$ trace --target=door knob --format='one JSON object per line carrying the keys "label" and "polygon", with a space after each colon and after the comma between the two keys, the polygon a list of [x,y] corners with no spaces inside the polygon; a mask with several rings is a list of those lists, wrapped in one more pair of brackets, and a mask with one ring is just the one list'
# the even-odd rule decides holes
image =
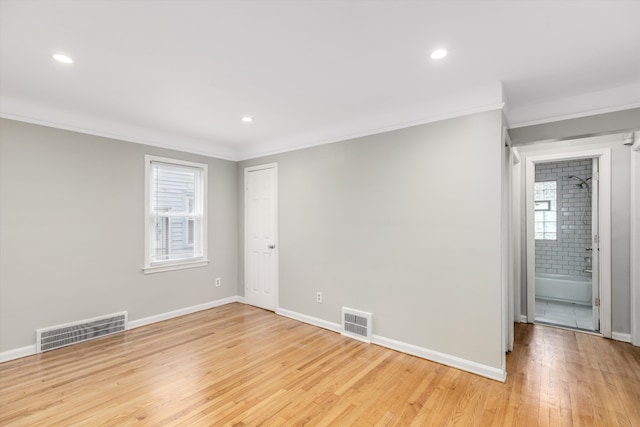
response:
{"label": "door knob", "polygon": [[268,245],[268,248],[271,249],[275,249],[275,244],[271,244],[273,245]]}

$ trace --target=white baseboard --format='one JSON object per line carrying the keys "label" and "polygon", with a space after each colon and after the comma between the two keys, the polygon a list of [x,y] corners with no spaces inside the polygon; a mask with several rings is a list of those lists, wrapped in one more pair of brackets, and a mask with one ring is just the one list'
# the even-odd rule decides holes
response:
{"label": "white baseboard", "polygon": [[465,371],[502,382],[506,382],[506,369],[496,368],[444,353],[383,337],[374,334],[372,338],[372,343],[395,350],[422,358]]}
{"label": "white baseboard", "polygon": [[2,352],[0,352],[0,363],[36,354],[36,345],[34,344],[23,347]]}
{"label": "white baseboard", "polygon": [[302,314],[285,309],[281,308],[276,308],[276,314],[309,324],[326,329],[334,332],[341,333],[341,325],[337,323],[326,321],[325,320]]}
{"label": "white baseboard", "polygon": [[528,319],[526,315],[521,315],[521,317],[520,322],[523,323],[528,323]]}
{"label": "white baseboard", "polygon": [[132,329],[154,323],[188,314],[235,302],[239,302],[238,296],[234,296],[197,305],[176,310],[151,316],[131,321],[129,321],[127,329]]}
{"label": "white baseboard", "polygon": [[[388,348],[459,369],[502,382],[506,381],[506,370],[492,367],[458,357],[395,340],[377,335],[372,335],[372,343]],[[131,329],[180,316],[235,302],[245,303],[245,298],[239,295],[205,303],[135,320],[128,322],[128,329]],[[341,334],[341,324],[306,315],[282,308],[277,308],[276,313],[283,316],[332,331]],[[0,362],[7,361],[31,355],[36,354],[36,348],[35,344],[0,353]],[[630,342],[630,334],[614,333],[614,339]]]}
{"label": "white baseboard", "polygon": [[626,333],[612,332],[612,339],[624,342],[631,343],[631,337],[630,333]]}
{"label": "white baseboard", "polygon": [[[235,302],[244,302],[244,297],[234,296],[197,305],[176,310],[169,312],[143,318],[128,322],[127,329],[131,329],[139,327],[180,316]],[[0,363],[36,354],[36,344],[27,346],[2,352],[0,352]]]}
{"label": "white baseboard", "polygon": [[[447,354],[406,343],[387,338],[377,335],[372,335],[372,343],[384,347],[439,363],[502,382],[506,382],[506,368],[495,368]],[[284,309],[278,307],[276,314],[329,330],[334,332],[341,333],[341,324],[332,322]]]}

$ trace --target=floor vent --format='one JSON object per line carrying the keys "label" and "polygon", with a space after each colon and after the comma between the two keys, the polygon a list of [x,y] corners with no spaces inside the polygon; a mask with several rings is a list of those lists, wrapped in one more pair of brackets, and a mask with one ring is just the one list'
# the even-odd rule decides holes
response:
{"label": "floor vent", "polygon": [[342,307],[342,335],[369,343],[371,342],[372,328],[372,315],[373,314],[353,309]]}
{"label": "floor vent", "polygon": [[37,338],[36,346],[38,353],[51,350],[103,336],[108,335],[125,330],[127,325],[127,312],[121,312],[85,320],[36,330]]}

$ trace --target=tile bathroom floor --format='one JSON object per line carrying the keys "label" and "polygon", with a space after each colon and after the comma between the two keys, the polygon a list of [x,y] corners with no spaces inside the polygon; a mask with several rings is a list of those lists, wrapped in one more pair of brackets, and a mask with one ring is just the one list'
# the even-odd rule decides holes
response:
{"label": "tile bathroom floor", "polygon": [[535,322],[542,322],[555,325],[594,331],[592,307],[563,302],[551,301],[536,298],[536,304],[535,309],[536,315]]}

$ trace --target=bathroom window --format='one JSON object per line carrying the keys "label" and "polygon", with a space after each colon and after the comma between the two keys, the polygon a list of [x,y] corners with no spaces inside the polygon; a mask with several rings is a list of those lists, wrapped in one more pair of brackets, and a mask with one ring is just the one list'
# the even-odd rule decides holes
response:
{"label": "bathroom window", "polygon": [[542,182],[535,182],[534,191],[534,196],[535,216],[534,220],[535,230],[535,240],[557,240],[557,181],[544,181]]}

